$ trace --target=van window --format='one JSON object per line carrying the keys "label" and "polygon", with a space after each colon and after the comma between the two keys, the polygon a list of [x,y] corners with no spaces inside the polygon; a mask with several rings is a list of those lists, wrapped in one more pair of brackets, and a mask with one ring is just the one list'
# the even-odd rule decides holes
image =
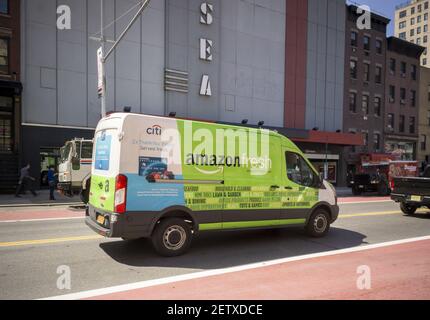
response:
{"label": "van window", "polygon": [[91,159],[92,157],[92,150],[93,146],[91,142],[84,142],[82,143],[81,158],[86,159]]}
{"label": "van window", "polygon": [[303,186],[310,187],[314,186],[317,178],[314,172],[303,158],[299,155],[295,153],[291,152],[286,152],[286,157],[287,175],[288,179],[293,182]]}

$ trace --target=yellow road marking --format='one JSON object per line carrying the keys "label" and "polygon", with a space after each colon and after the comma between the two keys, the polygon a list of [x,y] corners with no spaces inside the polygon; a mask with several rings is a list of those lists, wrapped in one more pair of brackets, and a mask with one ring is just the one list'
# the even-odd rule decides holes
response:
{"label": "yellow road marking", "polygon": [[[96,240],[105,238],[99,235],[91,235],[89,236],[84,236],[68,237],[47,239],[29,240],[18,241],[10,242],[0,242],[0,247],[10,247],[17,246],[34,245],[49,244],[56,243],[77,241],[90,240]],[[384,211],[382,212],[356,213],[357,214],[340,214],[338,219],[347,218],[373,216],[404,214],[400,211]],[[417,211],[417,213],[427,213],[428,211],[424,211],[420,210],[422,211]]]}
{"label": "yellow road marking", "polygon": [[0,247],[25,246],[23,245],[34,245],[47,244],[63,242],[73,241],[94,240],[103,238],[102,236],[96,235],[92,235],[90,236],[86,236],[66,237],[60,238],[46,239],[32,240],[28,240],[9,242],[0,242]]}
{"label": "yellow road marking", "polygon": [[[370,216],[378,216],[387,215],[404,214],[400,211],[384,211],[380,212],[374,212],[366,213],[348,214],[341,214],[340,213],[339,218],[349,218],[353,217]],[[420,210],[422,211],[418,211],[415,213],[426,213],[429,211],[424,211]]]}

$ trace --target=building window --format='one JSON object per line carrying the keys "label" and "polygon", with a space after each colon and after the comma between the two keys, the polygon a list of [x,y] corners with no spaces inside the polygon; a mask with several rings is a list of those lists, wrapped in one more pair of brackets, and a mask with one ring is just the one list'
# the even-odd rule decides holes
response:
{"label": "building window", "polygon": [[426,150],[427,136],[425,135],[421,135],[421,150],[424,151]]}
{"label": "building window", "polygon": [[409,132],[410,134],[414,134],[415,132],[415,117],[410,117],[409,128]]}
{"label": "building window", "polygon": [[411,68],[411,76],[412,80],[416,80],[417,78],[417,69],[416,65],[412,65]]}
{"label": "building window", "polygon": [[424,18],[424,21],[428,21],[428,13],[425,13],[424,16],[423,20]]}
{"label": "building window", "polygon": [[427,121],[429,127],[430,125],[430,111],[428,111],[427,114]]}
{"label": "building window", "polygon": [[363,141],[365,146],[369,145],[368,144],[368,131],[364,130],[361,131],[361,132],[363,136]]}
{"label": "building window", "polygon": [[370,78],[370,64],[368,63],[364,63],[364,81],[369,82]]}
{"label": "building window", "polygon": [[423,65],[427,65],[427,58],[423,58]]}
{"label": "building window", "polygon": [[368,115],[369,113],[369,95],[365,94],[363,94],[362,97],[362,110],[365,115]]}
{"label": "building window", "polygon": [[405,130],[405,117],[404,115],[400,115],[399,118],[399,132],[403,133]]}
{"label": "building window", "polygon": [[380,134],[376,133],[375,132],[373,136],[374,147],[375,151],[378,151],[380,148]]}
{"label": "building window", "polygon": [[[415,23],[415,18],[411,18],[410,23],[412,25],[416,24]],[[406,26],[406,21],[405,24]]]}
{"label": "building window", "polygon": [[411,10],[411,15],[415,14],[415,7],[412,7]]}
{"label": "building window", "polygon": [[421,34],[421,27],[418,27],[417,30],[417,34]]}
{"label": "building window", "polygon": [[389,101],[390,103],[394,103],[395,101],[395,86],[391,85],[390,84],[389,91]]}
{"label": "building window", "polygon": [[357,61],[353,60],[351,60],[350,63],[350,75],[352,79],[357,79]]}
{"label": "building window", "polygon": [[420,23],[421,21],[421,15],[417,17],[417,23]]}
{"label": "building window", "polygon": [[415,90],[411,90],[411,106],[414,107],[416,106],[416,92]]}
{"label": "building window", "polygon": [[412,38],[415,34],[415,29],[411,29],[410,31],[410,35]]}
{"label": "building window", "polygon": [[390,68],[390,72],[393,76],[395,74],[396,70],[396,60],[394,58],[390,58],[390,64],[389,62]]}
{"label": "building window", "polygon": [[406,33],[404,32],[400,33],[399,34],[399,38],[405,40],[406,40]]}
{"label": "building window", "polygon": [[0,38],[0,74],[9,74],[9,39],[7,38]]}
{"label": "building window", "polygon": [[423,30],[425,33],[428,31],[428,25],[426,25],[428,24],[424,25]]}
{"label": "building window", "polygon": [[429,8],[429,4],[430,3],[426,2],[424,4],[424,9],[428,9]]}
{"label": "building window", "polygon": [[424,36],[423,39],[423,43],[427,43],[428,41],[428,36]]}
{"label": "building window", "polygon": [[401,73],[402,77],[405,77],[406,75],[407,70],[407,66],[406,62],[403,62],[402,60],[401,65]]}
{"label": "building window", "polygon": [[349,106],[350,112],[355,113],[356,113],[357,94],[358,93],[352,92],[350,92],[349,95]]}
{"label": "building window", "polygon": [[378,66],[376,66],[375,73],[375,81],[377,84],[381,84],[382,82],[382,67]]}
{"label": "building window", "polygon": [[354,31],[352,31],[351,34],[351,46],[356,47],[357,47],[358,39],[358,33]]}
{"label": "building window", "polygon": [[406,102],[406,89],[404,88],[400,88],[400,104],[404,105]]}
{"label": "building window", "polygon": [[389,131],[393,131],[394,129],[394,114],[390,113],[389,115],[388,113],[387,120],[387,126],[389,130]]}
{"label": "building window", "polygon": [[383,45],[381,40],[376,40],[375,45],[376,50],[377,54],[382,54],[382,45]]}
{"label": "building window", "polygon": [[382,101],[381,97],[375,97],[374,100],[374,115],[379,117],[380,115],[381,117]]}
{"label": "building window", "polygon": [[370,49],[370,37],[366,36],[364,36],[363,39],[363,46],[364,50],[365,50],[369,51]]}
{"label": "building window", "polygon": [[401,11],[399,14],[399,18],[403,18],[407,16],[407,11],[405,10]]}
{"label": "building window", "polygon": [[421,45],[421,38],[417,38],[416,40],[416,44],[419,45]]}
{"label": "building window", "polygon": [[9,0],[0,0],[0,13],[4,14],[8,14],[9,12]]}

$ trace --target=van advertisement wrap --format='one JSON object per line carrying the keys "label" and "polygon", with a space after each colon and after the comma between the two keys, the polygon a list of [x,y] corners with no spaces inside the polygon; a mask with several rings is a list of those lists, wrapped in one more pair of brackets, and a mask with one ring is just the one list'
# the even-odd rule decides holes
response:
{"label": "van advertisement wrap", "polygon": [[[254,129],[169,118],[147,117],[126,117],[123,124],[123,137],[107,136],[102,140],[103,134],[95,140],[95,158],[90,203],[96,207],[101,207],[100,197],[114,199],[115,180],[110,181],[97,175],[97,170],[107,170],[112,157],[110,143],[120,145],[120,173],[127,176],[127,211],[159,211],[172,206],[185,206],[194,211],[229,210],[245,210],[303,208],[311,208],[318,200],[318,189],[300,186],[286,179],[286,167],[281,145],[296,150],[295,146],[287,139],[283,140],[281,136],[263,129]],[[114,207],[105,203],[102,208]],[[106,192],[110,192],[113,196],[107,197]],[[106,182],[110,185],[106,188]]]}

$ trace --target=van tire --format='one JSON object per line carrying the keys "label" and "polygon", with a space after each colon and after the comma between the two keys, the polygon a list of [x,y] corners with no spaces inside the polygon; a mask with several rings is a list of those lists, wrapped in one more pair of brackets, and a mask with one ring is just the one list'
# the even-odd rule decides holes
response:
{"label": "van tire", "polygon": [[307,235],[316,238],[324,237],[329,231],[330,227],[330,217],[329,213],[325,210],[321,208],[314,210],[305,228]]}
{"label": "van tire", "polygon": [[191,244],[192,238],[191,226],[181,218],[166,218],[161,221],[156,227],[151,237],[151,241],[154,248],[157,253],[163,256],[170,257],[179,256],[185,253],[189,248]]}

